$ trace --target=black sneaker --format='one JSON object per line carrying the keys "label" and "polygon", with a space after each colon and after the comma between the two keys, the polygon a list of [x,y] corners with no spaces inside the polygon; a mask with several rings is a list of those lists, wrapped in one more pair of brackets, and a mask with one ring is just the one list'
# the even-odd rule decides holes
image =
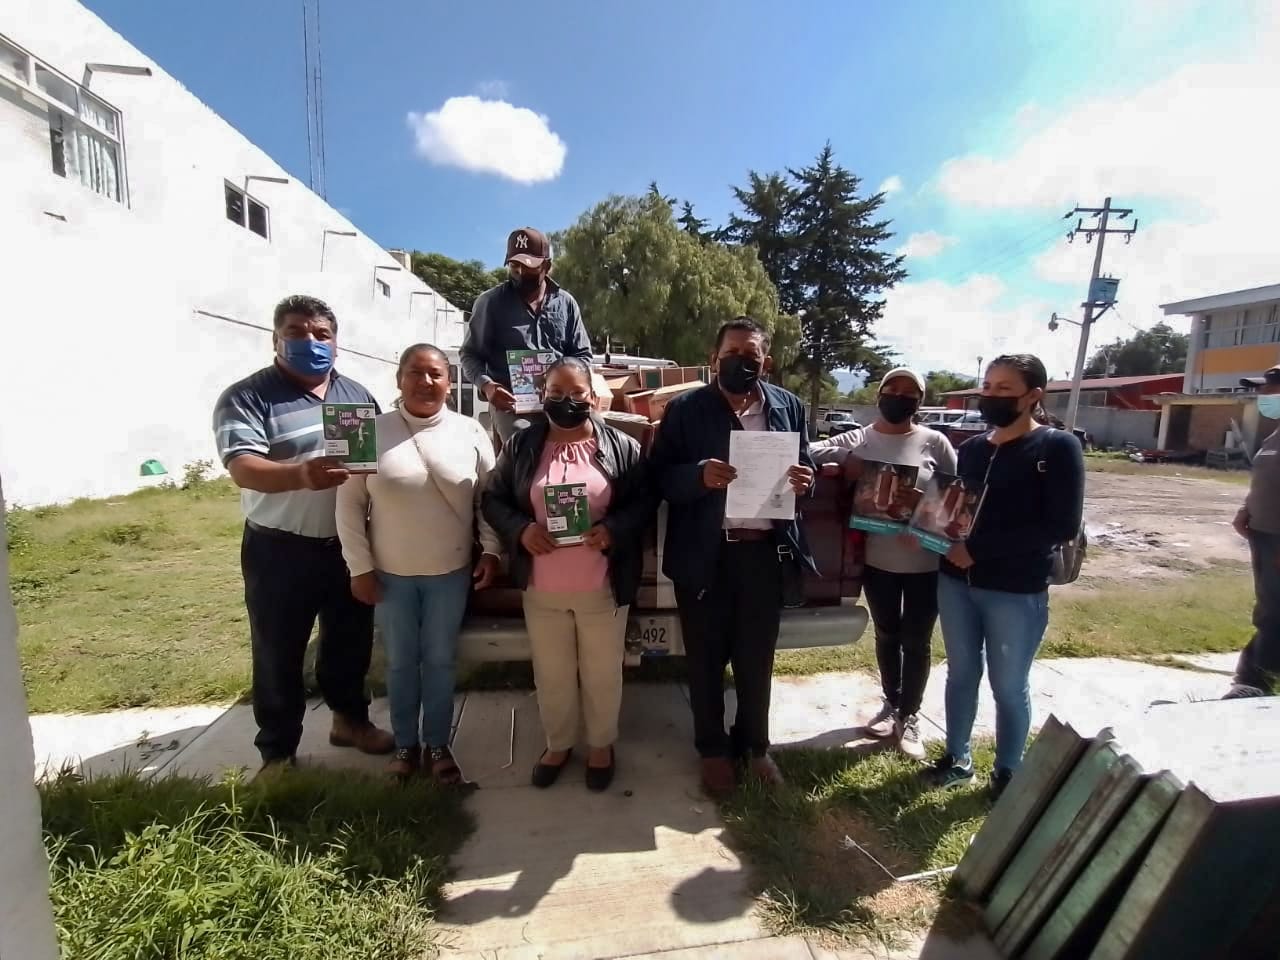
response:
{"label": "black sneaker", "polygon": [[1258,687],[1246,684],[1234,683],[1229,690],[1221,699],[1226,700],[1267,697],[1267,692]]}
{"label": "black sneaker", "polygon": [[932,766],[926,769],[921,775],[923,780],[931,787],[937,789],[951,789],[966,786],[972,782],[974,774],[972,763],[968,765],[960,765],[951,755],[944,755]]}
{"label": "black sneaker", "polygon": [[1013,771],[998,768],[993,771],[989,782],[988,791],[990,796],[993,801],[998,801],[1009,784],[1013,777]]}

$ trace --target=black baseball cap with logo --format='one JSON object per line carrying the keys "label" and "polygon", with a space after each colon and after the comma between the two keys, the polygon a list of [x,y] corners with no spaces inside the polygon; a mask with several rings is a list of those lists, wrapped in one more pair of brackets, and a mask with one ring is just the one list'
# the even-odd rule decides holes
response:
{"label": "black baseball cap with logo", "polygon": [[551,244],[545,234],[531,227],[524,227],[515,230],[510,234],[507,242],[506,263],[517,262],[530,269],[537,270],[551,257]]}
{"label": "black baseball cap with logo", "polygon": [[1256,388],[1266,386],[1275,386],[1280,385],[1280,365],[1269,368],[1261,377],[1247,378],[1240,379],[1240,385],[1246,387],[1252,387]]}

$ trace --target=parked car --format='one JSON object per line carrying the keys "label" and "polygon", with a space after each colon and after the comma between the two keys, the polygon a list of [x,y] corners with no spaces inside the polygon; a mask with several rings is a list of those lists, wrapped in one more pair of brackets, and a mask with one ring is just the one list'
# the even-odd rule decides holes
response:
{"label": "parked car", "polygon": [[854,418],[851,413],[844,411],[827,411],[818,422],[816,431],[819,438],[827,438],[839,435],[850,430],[862,428],[862,424]]}
{"label": "parked car", "polygon": [[922,425],[937,429],[945,425],[949,426],[963,418],[967,411],[963,410],[930,410],[923,413],[918,423]]}
{"label": "parked car", "polygon": [[946,435],[954,447],[958,448],[966,441],[972,437],[986,432],[991,429],[989,424],[984,420],[979,412],[974,410],[960,412],[961,416],[948,423],[928,424],[933,428]]}

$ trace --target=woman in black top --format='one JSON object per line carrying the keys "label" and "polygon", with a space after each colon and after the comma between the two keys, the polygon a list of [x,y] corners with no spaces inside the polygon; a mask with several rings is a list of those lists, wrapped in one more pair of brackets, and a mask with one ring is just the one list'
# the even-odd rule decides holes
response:
{"label": "woman in black top", "polygon": [[968,486],[986,486],[985,495],[967,539],[954,545],[942,563],[938,599],[948,670],[946,693],[947,754],[926,774],[934,785],[948,787],[966,784],[974,777],[969,740],[976,714],[984,651],[996,707],[996,760],[990,790],[998,797],[1020,763],[1031,724],[1028,676],[1048,622],[1047,589],[1054,547],[1075,538],[1081,522],[1084,486],[1083,451],[1075,436],[1037,421],[1048,377],[1043,362],[1030,354],[998,357],[987,369],[978,410],[994,429],[965,443],[959,450],[958,472]]}

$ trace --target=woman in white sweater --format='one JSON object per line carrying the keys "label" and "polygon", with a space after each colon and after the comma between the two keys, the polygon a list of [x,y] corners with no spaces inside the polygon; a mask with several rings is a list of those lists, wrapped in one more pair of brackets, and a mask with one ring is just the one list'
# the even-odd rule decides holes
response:
{"label": "woman in white sweater", "polygon": [[[500,541],[476,508],[495,460],[493,445],[478,422],[447,409],[450,382],[448,358],[433,345],[416,343],[401,354],[397,379],[401,399],[397,408],[375,419],[379,466],[375,474],[354,475],[338,489],[337,526],[356,599],[374,605],[388,656],[387,684],[395,748],[389,773],[403,779],[424,766],[438,782],[456,784],[462,775],[449,749],[456,666],[457,642],[470,590],[488,588],[499,570]],[[482,554],[478,562],[473,561],[477,528]]]}

